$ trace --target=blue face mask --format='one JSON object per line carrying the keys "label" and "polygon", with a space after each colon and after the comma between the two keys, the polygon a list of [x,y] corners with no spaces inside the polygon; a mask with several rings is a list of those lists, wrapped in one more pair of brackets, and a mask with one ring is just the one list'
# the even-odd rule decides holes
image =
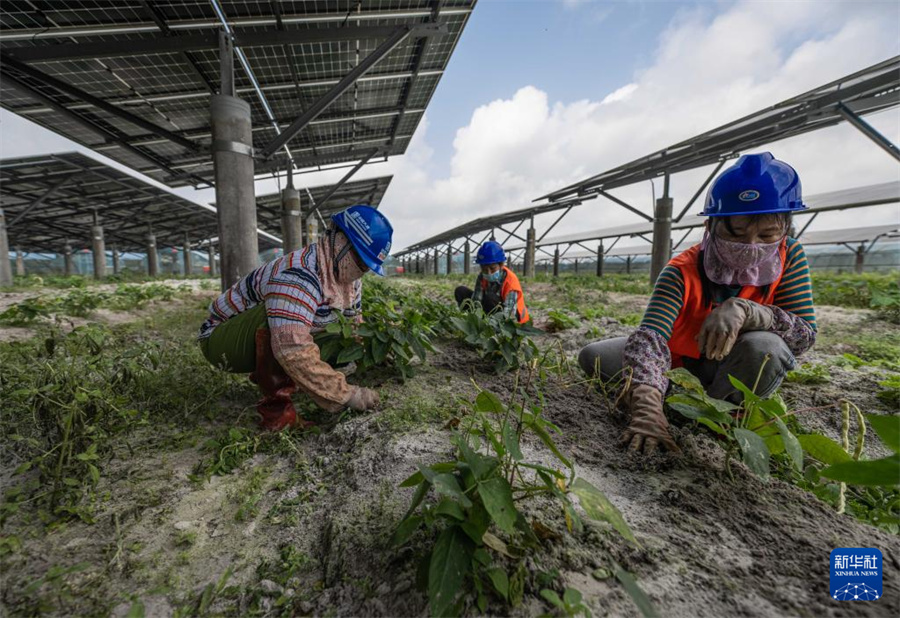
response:
{"label": "blue face mask", "polygon": [[499,270],[495,272],[485,275],[486,279],[490,282],[500,282],[502,275],[503,270]]}

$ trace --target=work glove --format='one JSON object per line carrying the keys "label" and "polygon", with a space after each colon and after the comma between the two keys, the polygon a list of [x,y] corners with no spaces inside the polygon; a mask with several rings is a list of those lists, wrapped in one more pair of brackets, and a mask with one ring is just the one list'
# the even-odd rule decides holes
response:
{"label": "work glove", "polygon": [[743,298],[730,298],[721,304],[711,312],[704,322],[696,338],[701,354],[710,359],[720,361],[730,354],[736,340],[741,332],[770,330],[774,323],[774,314],[771,308]]}
{"label": "work glove", "polygon": [[637,384],[632,387],[627,396],[631,413],[631,420],[628,427],[621,437],[621,444],[627,445],[630,450],[647,454],[654,453],[661,444],[666,450],[676,453],[681,453],[680,449],[674,441],[669,432],[667,420],[663,411],[663,393],[650,385]]}
{"label": "work glove", "polygon": [[368,388],[360,387],[355,388],[347,402],[348,407],[356,411],[364,411],[376,408],[380,402],[380,398],[377,392]]}

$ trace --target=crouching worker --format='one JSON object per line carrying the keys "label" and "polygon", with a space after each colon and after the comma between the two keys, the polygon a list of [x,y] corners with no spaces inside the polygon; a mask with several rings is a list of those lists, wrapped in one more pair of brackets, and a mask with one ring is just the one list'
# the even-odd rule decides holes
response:
{"label": "crouching worker", "polygon": [[498,309],[509,318],[521,323],[526,323],[530,319],[525,303],[523,290],[517,276],[505,265],[506,259],[504,251],[500,244],[492,240],[482,244],[476,255],[476,262],[482,270],[476,279],[474,291],[466,286],[458,286],[455,291],[455,299],[459,306],[463,308],[467,300],[481,305],[485,313],[491,313]]}
{"label": "crouching worker", "polygon": [[631,389],[623,397],[632,415],[622,441],[635,451],[652,452],[659,446],[678,452],[662,408],[668,385],[665,371],[681,365],[697,377],[711,397],[740,403],[742,396],[729,381],[730,374],[764,397],[772,394],[795,363],[795,356],[807,351],[815,342],[816,326],[808,263],[800,242],[788,236],[793,212],[803,210],[800,179],[792,167],[767,153],[743,156],[717,178],[710,189],[702,215],[708,217],[702,242],[671,260],[658,279],[640,327],[629,337],[595,342],[582,349],[578,361],[585,372],[609,380],[624,368],[632,371]]}
{"label": "crouching worker", "polygon": [[374,408],[380,402],[377,393],[366,388],[349,385],[343,375],[321,359],[313,334],[339,318],[333,311],[338,310],[349,318],[361,323],[361,278],[369,270],[383,277],[382,265],[390,249],[393,228],[383,215],[370,206],[357,205],[332,216],[332,225],[317,243],[287,254],[256,269],[219,296],[210,306],[210,315],[201,328],[199,338],[202,351],[209,362],[235,373],[250,373],[250,380],[259,386],[262,396],[257,405],[261,428],[278,431],[289,425],[311,426],[311,422],[298,417],[290,396],[299,388],[324,410],[335,412],[347,407],[360,411]]}

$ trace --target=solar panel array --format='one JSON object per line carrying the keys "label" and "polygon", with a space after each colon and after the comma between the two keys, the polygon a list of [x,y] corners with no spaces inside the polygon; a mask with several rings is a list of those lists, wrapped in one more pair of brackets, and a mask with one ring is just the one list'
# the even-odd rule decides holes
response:
{"label": "solar panel array", "polygon": [[[333,191],[335,185],[326,185],[299,189],[302,211],[306,217],[311,213],[314,205],[318,209],[323,218],[327,218],[332,214],[356,204],[366,204],[376,208],[380,205],[393,177],[389,175],[375,178],[346,182],[341,186],[325,201],[326,196]],[[282,198],[281,193],[272,193],[256,197],[258,223],[261,229],[281,237],[281,220]]]}
{"label": "solar panel array", "polygon": [[[385,157],[404,153],[463,30],[476,0],[253,1],[249,0],[57,0],[51,3],[9,2],[0,3],[0,78],[0,105],[170,186],[211,184],[213,180],[209,113],[210,95],[220,90],[218,31],[222,26],[216,8],[220,8],[250,69],[250,74],[235,60],[235,92],[252,106],[254,148],[258,154],[285,128],[399,29],[438,25],[442,32],[426,37],[417,29],[386,55],[286,145],[297,167],[305,168],[361,160],[372,148]],[[285,166],[285,161],[257,161],[257,174]]]}
{"label": "solar panel array", "polygon": [[[145,251],[147,244],[146,237],[151,228],[156,237],[158,246],[182,244],[185,231],[193,241],[215,237],[218,233],[216,213],[170,192],[140,180],[124,172],[79,153],[65,153],[19,158],[0,159],[0,201],[6,221],[10,247],[20,246],[27,251],[61,252],[68,240],[75,249],[91,246],[91,229],[96,211],[108,245],[115,243],[120,251]],[[260,247],[279,246],[273,240],[260,236]]]}

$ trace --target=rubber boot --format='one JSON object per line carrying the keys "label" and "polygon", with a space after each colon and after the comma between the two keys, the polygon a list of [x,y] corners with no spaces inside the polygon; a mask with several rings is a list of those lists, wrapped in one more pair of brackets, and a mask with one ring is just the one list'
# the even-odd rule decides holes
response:
{"label": "rubber boot", "polygon": [[[275,358],[271,346],[270,331],[266,328],[260,328],[255,332],[256,354],[256,367],[249,377],[251,381],[258,385],[263,395],[257,404],[257,410],[261,417],[260,426],[264,430],[279,431],[286,427],[298,424],[298,417],[291,398],[297,387]],[[312,424],[301,419],[300,423],[305,427]]]}

